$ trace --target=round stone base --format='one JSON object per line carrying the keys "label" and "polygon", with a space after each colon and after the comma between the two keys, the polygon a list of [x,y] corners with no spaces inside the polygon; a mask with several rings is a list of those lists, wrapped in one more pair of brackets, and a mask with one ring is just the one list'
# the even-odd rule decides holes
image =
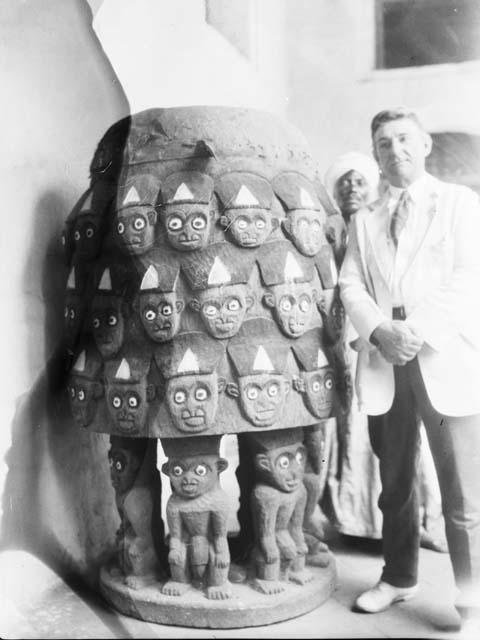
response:
{"label": "round stone base", "polygon": [[313,576],[313,580],[303,585],[286,582],[281,583],[286,587],[283,592],[273,595],[265,595],[246,582],[231,584],[232,597],[226,600],[208,600],[204,591],[191,587],[181,596],[169,596],[161,594],[162,583],[154,583],[138,589],[132,589],[125,584],[123,577],[105,567],[101,571],[100,580],[101,590],[105,598],[121,613],[143,620],[160,624],[202,628],[239,628],[265,625],[290,619],[304,614],[316,608],[329,598],[336,585],[336,571],[333,556],[330,555],[330,561],[327,567],[323,568],[309,566],[308,569]]}

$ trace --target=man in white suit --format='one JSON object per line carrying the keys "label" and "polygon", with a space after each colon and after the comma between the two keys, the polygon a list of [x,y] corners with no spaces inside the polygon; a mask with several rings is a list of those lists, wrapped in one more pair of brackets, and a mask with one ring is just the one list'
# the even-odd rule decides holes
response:
{"label": "man in white suit", "polygon": [[348,248],[340,276],[341,299],[360,337],[356,384],[361,406],[368,413],[371,444],[379,458],[382,488],[379,504],[383,514],[383,548],[385,564],[379,583],[356,599],[355,608],[365,612],[379,612],[393,603],[413,597],[417,590],[419,515],[416,479],[419,444],[417,415],[424,420],[439,479],[449,551],[459,593],[456,603],[459,614],[469,616],[480,604],[480,327],[480,207],[477,196],[468,188],[439,181],[425,172],[425,160],[431,149],[431,138],[423,129],[415,113],[402,107],[377,113],[371,126],[374,155],[389,186],[382,197],[368,208],[356,213],[351,222]]}

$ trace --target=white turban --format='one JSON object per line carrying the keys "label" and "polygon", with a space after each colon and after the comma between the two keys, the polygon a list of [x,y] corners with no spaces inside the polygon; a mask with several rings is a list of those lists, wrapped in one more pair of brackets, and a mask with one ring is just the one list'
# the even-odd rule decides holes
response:
{"label": "white turban", "polygon": [[371,202],[378,198],[379,170],[377,163],[369,156],[365,154],[357,152],[349,152],[342,155],[330,166],[325,175],[324,181],[326,189],[333,202],[336,202],[335,197],[335,187],[338,180],[344,175],[350,171],[354,170],[361,174],[365,179],[369,188],[369,195],[367,203]]}

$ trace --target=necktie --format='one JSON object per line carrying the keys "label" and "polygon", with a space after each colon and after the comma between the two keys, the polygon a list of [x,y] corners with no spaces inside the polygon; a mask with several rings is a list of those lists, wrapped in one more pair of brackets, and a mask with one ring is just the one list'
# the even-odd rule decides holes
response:
{"label": "necktie", "polygon": [[395,247],[397,247],[400,234],[405,225],[409,215],[412,203],[411,198],[407,190],[404,190],[392,215],[390,226],[390,231]]}

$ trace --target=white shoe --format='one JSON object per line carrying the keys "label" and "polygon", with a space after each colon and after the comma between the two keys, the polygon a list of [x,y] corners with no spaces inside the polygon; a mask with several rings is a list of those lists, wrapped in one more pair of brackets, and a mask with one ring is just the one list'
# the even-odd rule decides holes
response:
{"label": "white shoe", "polygon": [[418,590],[418,585],[405,588],[396,587],[384,581],[379,581],[375,586],[362,594],[358,597],[355,603],[354,608],[363,612],[370,613],[376,613],[384,610],[394,603],[402,601],[408,600],[415,596]]}

